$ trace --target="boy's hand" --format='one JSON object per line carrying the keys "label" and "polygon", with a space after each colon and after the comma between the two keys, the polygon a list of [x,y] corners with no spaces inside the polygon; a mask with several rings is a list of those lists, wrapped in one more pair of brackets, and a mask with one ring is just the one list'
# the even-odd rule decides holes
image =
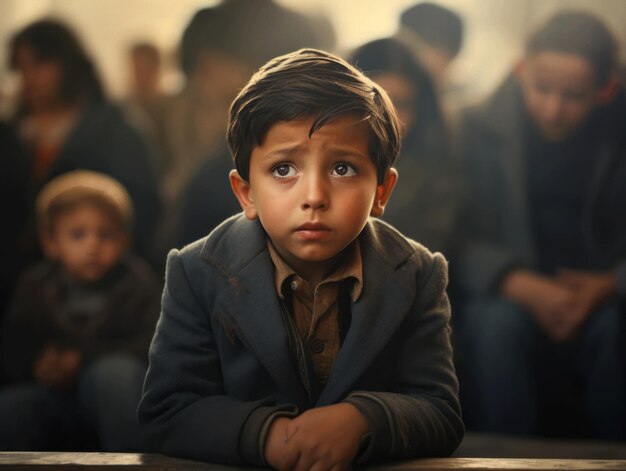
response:
{"label": "boy's hand", "polygon": [[70,349],[60,349],[53,345],[47,345],[35,362],[33,369],[33,374],[36,381],[43,386],[58,389],[64,389],[72,386],[79,371],[81,362],[81,356],[78,351]]}
{"label": "boy's hand", "polygon": [[[349,469],[357,454],[361,438],[368,430],[367,421],[354,405],[346,403],[312,409],[286,423],[286,439],[284,455],[276,467],[281,470],[290,470],[303,471],[312,469],[321,470],[338,470]],[[266,454],[269,463],[274,466],[269,460]]]}

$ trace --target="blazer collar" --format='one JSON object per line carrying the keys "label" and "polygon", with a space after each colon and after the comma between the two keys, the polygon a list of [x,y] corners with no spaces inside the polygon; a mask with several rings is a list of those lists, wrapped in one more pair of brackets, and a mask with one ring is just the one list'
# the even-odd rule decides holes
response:
{"label": "blazer collar", "polygon": [[[227,220],[208,237],[201,252],[202,258],[217,267],[229,282],[229,292],[219,294],[228,297],[228,309],[238,325],[242,339],[290,399],[303,407],[310,404],[290,352],[288,335],[283,322],[278,297],[275,293],[271,260],[267,251],[265,231],[257,221],[250,221],[240,214]],[[382,221],[371,218],[359,237],[362,251],[364,286],[362,295],[352,307],[352,322],[326,386],[318,400],[318,404],[329,404],[341,399],[386,345],[408,312],[416,294],[414,269],[400,276],[401,268],[415,252],[415,248],[399,233]]]}
{"label": "blazer collar", "polygon": [[404,270],[405,263],[414,256],[416,249],[402,236],[384,222],[372,219],[367,225],[360,237],[362,251],[364,284],[362,296],[352,306],[351,325],[333,366],[327,383],[318,400],[316,405],[328,405],[341,400],[353,389],[354,385],[389,342],[411,308],[416,296],[415,268]]}

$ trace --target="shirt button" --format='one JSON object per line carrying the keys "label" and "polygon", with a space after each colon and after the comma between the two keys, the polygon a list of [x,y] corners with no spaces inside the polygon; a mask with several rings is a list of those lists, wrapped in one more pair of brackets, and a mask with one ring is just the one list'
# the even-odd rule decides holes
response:
{"label": "shirt button", "polygon": [[293,280],[290,284],[290,287],[292,291],[296,291],[298,287],[298,285],[297,281]]}
{"label": "shirt button", "polygon": [[310,344],[310,348],[311,352],[315,354],[319,354],[323,352],[325,347],[324,342],[318,339],[314,339]]}

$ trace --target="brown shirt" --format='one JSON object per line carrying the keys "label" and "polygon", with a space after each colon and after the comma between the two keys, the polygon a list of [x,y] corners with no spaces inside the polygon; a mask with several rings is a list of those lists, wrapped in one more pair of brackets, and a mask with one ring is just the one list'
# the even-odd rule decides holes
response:
{"label": "brown shirt", "polygon": [[269,240],[268,249],[275,268],[274,274],[276,291],[281,300],[285,299],[287,290],[291,291],[293,315],[297,329],[304,344],[309,346],[314,372],[322,384],[326,384],[333,363],[340,349],[339,304],[339,293],[343,282],[352,282],[350,293],[353,303],[359,298],[362,290],[362,264],[360,247],[357,240],[346,249],[345,258],[339,267],[329,276],[316,286],[312,286],[298,275],[291,267],[284,262]]}

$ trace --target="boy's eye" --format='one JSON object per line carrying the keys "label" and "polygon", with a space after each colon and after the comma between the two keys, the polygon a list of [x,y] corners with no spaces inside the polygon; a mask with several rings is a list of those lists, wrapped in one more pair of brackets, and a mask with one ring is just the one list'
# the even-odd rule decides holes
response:
{"label": "boy's eye", "polygon": [[295,176],[295,169],[292,165],[288,164],[280,164],[272,169],[272,175],[277,176],[275,177],[283,178]]}
{"label": "boy's eye", "polygon": [[340,176],[352,176],[357,174],[356,170],[350,165],[346,163],[340,163],[334,166],[332,173],[335,175]]}

